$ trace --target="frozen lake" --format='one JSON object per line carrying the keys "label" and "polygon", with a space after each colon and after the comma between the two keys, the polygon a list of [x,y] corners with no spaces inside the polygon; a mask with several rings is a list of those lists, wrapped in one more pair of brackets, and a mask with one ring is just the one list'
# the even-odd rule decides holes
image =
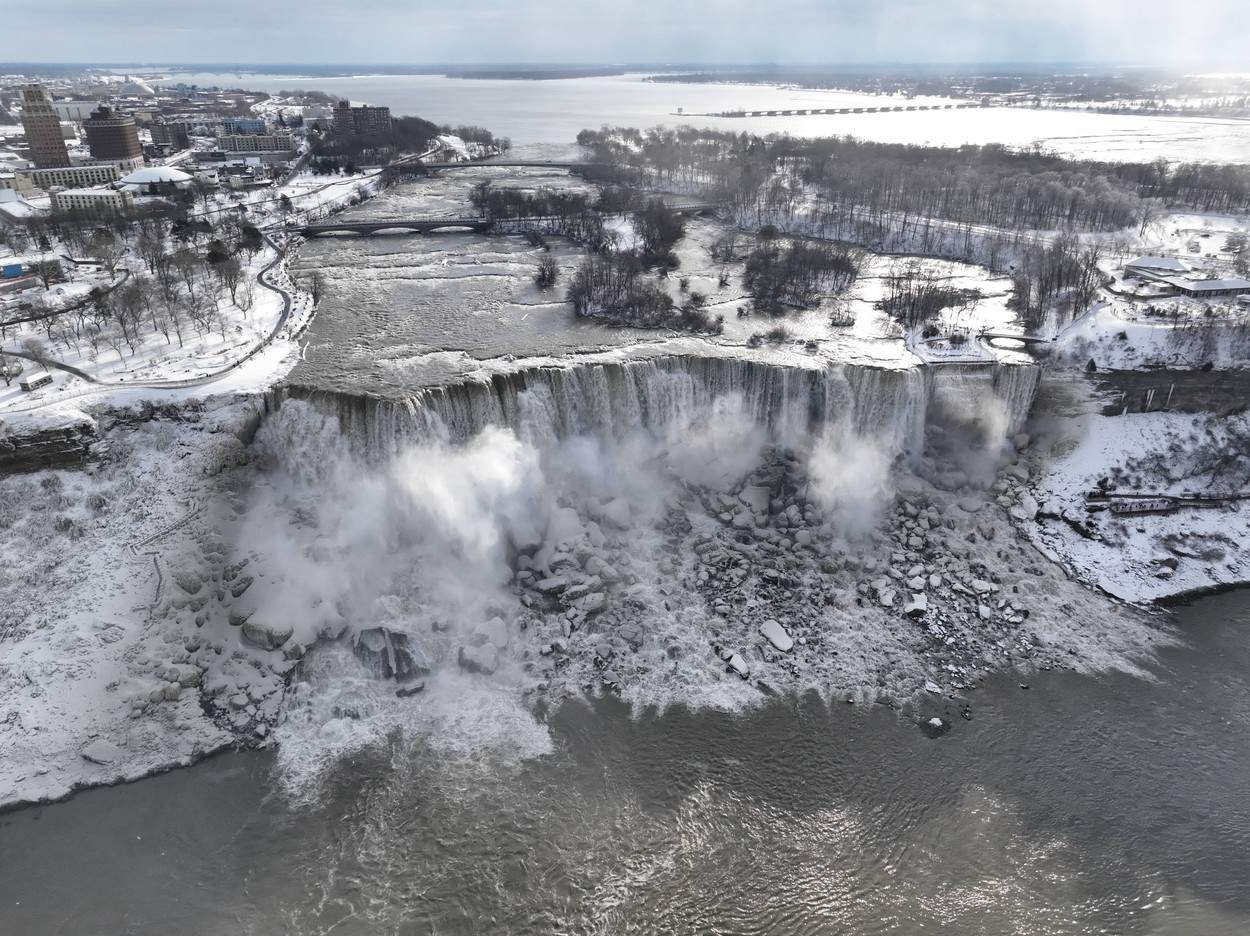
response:
{"label": "frozen lake", "polygon": [[547,80],[458,79],[432,75],[367,75],[336,78],[240,73],[178,73],[169,80],[276,92],[283,89],[314,89],[360,102],[390,106],[395,113],[417,115],[438,123],[481,125],[528,151],[552,154],[572,145],[578,131],[607,124],[642,127],[687,123],[749,133],[779,132],[816,137],[846,134],[884,142],[942,145],[1001,143],[1013,147],[1041,146],[1069,156],[1124,161],[1150,161],[1157,158],[1227,162],[1250,162],[1250,120],[1111,115],[1069,111],[993,108],[951,111],[722,119],[675,115],[679,107],[688,114],[745,109],[789,109],[934,102],[946,99],[918,98],[912,101],[846,92],[748,85],[644,82],[645,75]]}

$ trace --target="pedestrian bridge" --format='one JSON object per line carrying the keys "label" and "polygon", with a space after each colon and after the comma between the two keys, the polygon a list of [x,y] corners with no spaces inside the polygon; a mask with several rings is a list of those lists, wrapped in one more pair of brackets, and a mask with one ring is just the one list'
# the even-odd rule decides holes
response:
{"label": "pedestrian bridge", "polygon": [[983,330],[978,334],[983,340],[991,341],[1000,339],[1017,341],[1022,343],[1035,345],[1052,343],[1053,339],[1036,335],[1008,332],[1002,332]]}

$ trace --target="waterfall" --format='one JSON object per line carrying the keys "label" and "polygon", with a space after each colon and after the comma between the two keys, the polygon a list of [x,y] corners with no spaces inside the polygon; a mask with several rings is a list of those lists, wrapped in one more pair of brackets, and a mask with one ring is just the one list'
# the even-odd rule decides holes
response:
{"label": "waterfall", "polygon": [[[794,447],[814,430],[839,422],[856,433],[878,439],[894,454],[918,455],[922,451],[926,416],[935,381],[932,370],[923,368],[895,369],[839,364],[819,368],[779,365],[726,356],[675,355],[622,361],[544,365],[415,391],[403,398],[387,398],[290,385],[270,393],[269,406],[276,409],[284,397],[304,399],[336,418],[353,448],[374,457],[385,457],[412,443],[434,439],[461,444],[488,426],[509,427],[525,441],[540,444],[585,433],[618,438],[636,430],[669,431],[713,418],[716,401],[731,397],[740,403],[741,411],[767,430],[775,444]],[[1037,367],[1000,366],[979,375],[998,402],[1004,431],[1017,431],[1027,415],[1037,383]]]}
{"label": "waterfall", "polygon": [[994,367],[992,383],[993,391],[1003,410],[1005,421],[1005,434],[1013,434],[1019,432],[1024,426],[1032,407],[1040,381],[1042,371],[1040,365],[1022,365],[1000,364]]}

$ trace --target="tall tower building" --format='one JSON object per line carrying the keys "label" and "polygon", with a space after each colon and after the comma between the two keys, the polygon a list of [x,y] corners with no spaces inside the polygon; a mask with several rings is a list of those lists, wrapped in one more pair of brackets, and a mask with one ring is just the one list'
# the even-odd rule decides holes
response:
{"label": "tall tower building", "polygon": [[142,161],[143,153],[134,117],[113,111],[108,105],[101,105],[83,123],[91,156],[96,159],[110,161]]}
{"label": "tall tower building", "polygon": [[59,118],[46,95],[42,86],[33,83],[22,88],[22,120],[27,145],[30,151],[32,160],[38,168],[52,168],[67,167],[71,165],[62,132]]}

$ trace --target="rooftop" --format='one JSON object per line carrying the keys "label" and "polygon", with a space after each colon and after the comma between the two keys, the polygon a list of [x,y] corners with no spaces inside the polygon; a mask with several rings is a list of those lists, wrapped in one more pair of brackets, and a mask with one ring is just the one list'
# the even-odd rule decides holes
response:
{"label": "rooftop", "polygon": [[1125,264],[1126,267],[1139,267],[1152,269],[1182,272],[1188,271],[1188,265],[1176,258],[1152,256],[1141,256]]}

